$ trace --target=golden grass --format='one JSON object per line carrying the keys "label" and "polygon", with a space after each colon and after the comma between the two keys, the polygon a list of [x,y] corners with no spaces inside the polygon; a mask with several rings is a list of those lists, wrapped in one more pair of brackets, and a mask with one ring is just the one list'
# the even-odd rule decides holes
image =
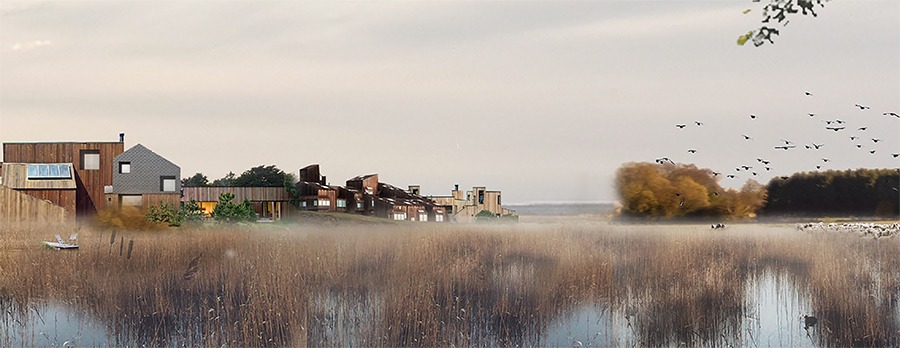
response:
{"label": "golden grass", "polygon": [[[748,307],[747,285],[768,272],[783,274],[810,302],[820,320],[819,343],[827,345],[897,345],[900,331],[897,315],[900,290],[900,244],[897,239],[875,241],[848,235],[809,235],[785,229],[745,226],[718,233],[698,227],[575,225],[522,225],[500,226],[446,225],[355,226],[330,228],[273,224],[225,227],[208,225],[190,229],[132,232],[89,229],[80,231],[80,251],[54,251],[39,246],[56,232],[37,230],[0,230],[0,306],[16,314],[45,301],[56,300],[96,317],[114,329],[116,345],[277,345],[306,346],[357,345],[370,346],[537,345],[550,324],[566,313],[581,306],[597,306],[628,317],[639,345],[707,345],[728,342],[740,344],[738,336]],[[128,259],[128,245],[131,240],[134,248]]]}

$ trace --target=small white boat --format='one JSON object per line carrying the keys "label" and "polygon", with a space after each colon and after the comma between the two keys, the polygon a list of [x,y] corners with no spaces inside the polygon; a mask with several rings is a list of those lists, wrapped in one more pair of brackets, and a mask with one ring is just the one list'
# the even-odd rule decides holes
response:
{"label": "small white boat", "polygon": [[77,233],[71,235],[68,242],[64,241],[59,234],[55,235],[57,242],[51,242],[47,241],[43,242],[46,246],[54,248],[58,250],[63,249],[76,249],[80,247],[77,243]]}

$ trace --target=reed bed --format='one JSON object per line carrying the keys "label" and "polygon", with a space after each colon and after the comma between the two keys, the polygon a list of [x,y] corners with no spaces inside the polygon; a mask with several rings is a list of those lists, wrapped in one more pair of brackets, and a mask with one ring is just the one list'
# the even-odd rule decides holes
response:
{"label": "reed bed", "polygon": [[[875,240],[837,234],[812,235],[784,228],[748,225],[721,232],[693,226],[609,226],[604,224],[479,226],[433,225],[318,227],[298,225],[209,226],[161,231],[81,230],[78,251],[56,251],[39,246],[53,234],[38,230],[0,230],[0,309],[7,327],[47,302],[60,303],[104,323],[109,333],[108,341],[83,344],[225,346],[543,346],[550,327],[578,308],[594,308],[627,323],[628,343],[645,346],[748,344],[743,326],[755,299],[746,295],[748,285],[773,272],[788,280],[811,305],[810,314],[820,318],[810,337],[814,344],[828,346],[895,346],[899,344],[900,244],[896,238]],[[31,338],[6,336],[0,344],[36,344]],[[599,338],[595,345],[621,345],[624,341],[612,336]]]}

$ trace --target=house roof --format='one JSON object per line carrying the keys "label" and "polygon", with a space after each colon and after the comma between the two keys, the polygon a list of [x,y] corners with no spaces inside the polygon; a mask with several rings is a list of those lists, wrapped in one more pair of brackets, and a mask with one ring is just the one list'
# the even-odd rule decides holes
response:
{"label": "house roof", "polygon": [[68,165],[71,175],[67,178],[54,178],[50,179],[36,178],[28,178],[28,165],[31,163],[2,163],[2,184],[13,189],[37,189],[66,190],[75,189],[76,185],[73,167],[71,163],[65,163],[51,164],[41,163],[37,165]]}

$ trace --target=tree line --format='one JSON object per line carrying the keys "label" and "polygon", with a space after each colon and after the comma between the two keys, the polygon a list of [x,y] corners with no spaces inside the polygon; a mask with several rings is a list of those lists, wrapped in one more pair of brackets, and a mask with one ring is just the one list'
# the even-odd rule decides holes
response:
{"label": "tree line", "polygon": [[213,180],[211,183],[207,176],[199,172],[188,178],[183,178],[181,182],[183,187],[274,187],[282,187],[291,186],[296,180],[293,174],[287,173],[273,165],[266,166],[262,165],[245,170],[239,177],[234,172],[230,172],[221,178]]}
{"label": "tree line", "polygon": [[896,216],[900,215],[900,170],[890,169],[856,169],[854,170],[831,170],[820,172],[807,172],[797,173],[789,177],[773,178],[767,185],[769,198],[762,212],[768,215],[861,215]]}

